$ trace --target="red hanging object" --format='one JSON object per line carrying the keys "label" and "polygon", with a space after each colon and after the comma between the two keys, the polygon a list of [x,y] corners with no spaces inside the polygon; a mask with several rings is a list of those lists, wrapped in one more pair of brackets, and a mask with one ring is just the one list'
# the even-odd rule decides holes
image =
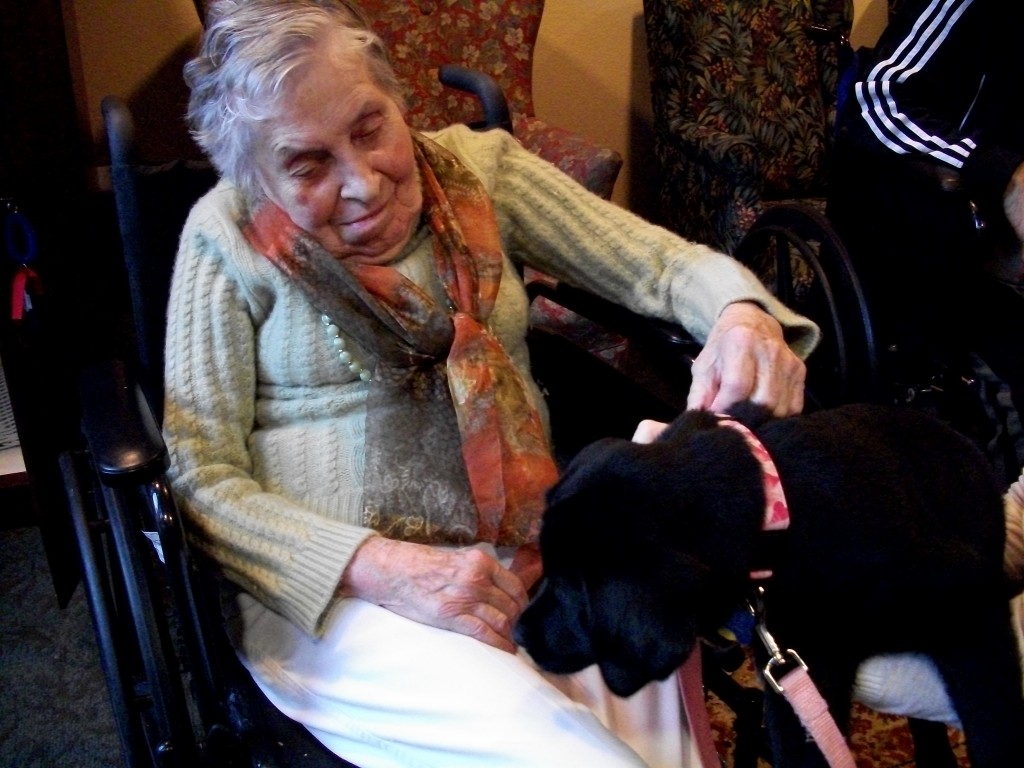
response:
{"label": "red hanging object", "polygon": [[32,294],[40,295],[43,291],[41,277],[28,266],[35,259],[37,252],[37,243],[34,230],[26,217],[20,212],[12,199],[3,199],[7,214],[3,230],[3,242],[9,258],[17,265],[12,277],[11,300],[11,318],[15,321],[21,321],[27,312],[32,310]]}
{"label": "red hanging object", "polygon": [[11,302],[11,319],[15,321],[21,321],[27,311],[31,311],[32,307],[31,294],[42,294],[42,281],[38,274],[26,265],[22,265],[16,269],[12,279]]}

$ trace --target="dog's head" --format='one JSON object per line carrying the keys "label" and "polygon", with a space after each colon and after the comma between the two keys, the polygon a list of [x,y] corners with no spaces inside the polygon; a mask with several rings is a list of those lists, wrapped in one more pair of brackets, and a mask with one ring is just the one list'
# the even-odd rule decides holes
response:
{"label": "dog's head", "polygon": [[[715,626],[727,616],[746,575],[729,564],[735,560],[736,537],[728,518],[736,489],[724,487],[719,477],[732,476],[727,467],[732,458],[744,464],[743,445],[717,428],[710,414],[685,414],[657,441],[647,446],[616,439],[600,440],[580,453],[550,493],[539,540],[546,575],[536,595],[519,620],[515,635],[540,667],[556,673],[572,673],[597,662],[611,691],[627,697],[648,682],[669,676],[693,650],[699,630]],[[738,501],[759,506],[756,498]]]}

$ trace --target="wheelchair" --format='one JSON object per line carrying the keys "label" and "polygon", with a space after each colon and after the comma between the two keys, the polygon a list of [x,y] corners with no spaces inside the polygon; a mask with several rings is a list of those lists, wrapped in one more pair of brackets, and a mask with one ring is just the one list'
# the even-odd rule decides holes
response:
{"label": "wheelchair", "polygon": [[[1008,245],[1016,239],[1006,222],[987,222],[963,186],[958,172],[914,160],[877,158],[839,140],[827,208],[828,219],[842,238],[867,294],[875,332],[880,387],[873,399],[925,410],[972,439],[1010,483],[1018,476],[1024,455],[1019,423],[1024,369],[1020,364],[1019,324],[1024,318],[1024,298],[984,270],[983,264],[1011,263]],[[881,189],[870,180],[879,178],[887,180]]]}
{"label": "wheelchair", "polygon": [[[81,560],[83,581],[125,760],[127,766],[349,766],[270,704],[237,659],[222,626],[216,573],[191,553],[165,474],[169,462],[156,415],[162,413],[163,321],[178,232],[192,203],[216,181],[206,164],[178,162],[142,170],[133,156],[134,125],[125,102],[109,96],[102,105],[111,153],[116,209],[124,252],[138,352],[135,360],[100,362],[83,370],[79,381],[82,445],[61,455],[60,465]],[[689,365],[701,348],[681,327],[640,317],[566,285],[535,278],[527,283],[532,302],[550,301],[625,340],[626,363],[612,364],[540,320],[531,330],[530,345],[535,375],[549,400],[553,429],[563,462],[578,448],[603,435],[629,437],[639,418],[669,420],[685,407]],[[826,340],[808,362],[807,407],[822,408],[868,397],[876,383],[874,336],[861,289],[842,245],[823,218],[798,206],[769,210],[736,252],[783,301],[820,323]],[[762,748],[759,694],[720,674],[719,648],[707,649],[708,685],[742,716],[735,727],[753,758]],[[566,379],[589,382],[583,390]],[[610,419],[594,418],[611,410]]]}
{"label": "wheelchair", "polygon": [[162,413],[163,322],[178,234],[192,203],[215,183],[216,175],[206,163],[180,161],[145,168],[134,163],[134,124],[125,102],[109,96],[102,106],[110,151],[115,203],[129,289],[137,353],[131,363],[115,360],[94,363],[81,371],[79,385],[82,444],[58,457],[81,563],[81,573],[125,766],[298,766],[343,768],[350,765],[326,750],[304,728],[279,714],[260,692],[233,652],[221,624],[216,577],[192,557],[164,473],[169,463],[156,414]]}
{"label": "wheelchair", "polygon": [[[123,248],[135,347],[131,359],[103,361],[84,367],[79,376],[80,444],[60,454],[59,466],[80,558],[82,578],[125,766],[237,766],[341,768],[352,765],[325,749],[305,728],[280,713],[262,693],[237,658],[223,626],[217,574],[191,552],[165,473],[170,461],[160,433],[165,312],[179,233],[192,204],[216,182],[216,174],[206,163],[180,160],[151,166],[141,165],[135,155],[135,124],[124,100],[108,96],[101,104],[110,152],[115,211]],[[610,369],[591,354],[539,329],[531,352],[550,392],[560,392],[559,368],[591,366],[596,381]],[[444,71],[445,80],[479,95],[488,124],[500,125],[508,115],[492,81],[462,68]],[[618,381],[610,387],[589,389],[590,398],[611,397],[613,402],[635,404],[634,412],[670,419],[677,408]],[[589,428],[597,405],[558,417],[559,431]],[[628,437],[639,416],[630,419],[623,408],[613,432]],[[589,435],[580,435],[577,446],[589,441]]]}

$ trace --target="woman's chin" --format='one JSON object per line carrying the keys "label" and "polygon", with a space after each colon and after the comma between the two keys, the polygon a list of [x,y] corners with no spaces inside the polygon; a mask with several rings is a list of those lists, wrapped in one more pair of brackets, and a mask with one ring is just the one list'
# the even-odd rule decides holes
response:
{"label": "woman's chin", "polygon": [[340,260],[352,263],[379,265],[386,264],[394,260],[402,251],[409,240],[409,236],[401,238],[371,238],[361,241],[339,240],[336,248],[327,248]]}

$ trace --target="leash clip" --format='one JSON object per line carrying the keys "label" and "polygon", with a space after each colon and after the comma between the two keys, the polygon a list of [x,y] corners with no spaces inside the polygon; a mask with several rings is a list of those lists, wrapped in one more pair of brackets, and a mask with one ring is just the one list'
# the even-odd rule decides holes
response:
{"label": "leash clip", "polygon": [[[765,591],[763,586],[758,586],[755,591],[754,604],[751,609],[756,621],[755,629],[770,657],[762,672],[765,679],[777,693],[783,694],[784,689],[775,676],[782,677],[795,666],[807,671],[807,665],[795,650],[789,649],[783,651],[766,627],[764,599]],[[785,671],[779,676],[777,670],[781,667],[786,667]]]}
{"label": "leash clip", "polygon": [[[758,586],[755,595],[755,603],[751,608],[756,618],[756,630],[771,657],[761,673],[773,689],[788,701],[810,738],[819,748],[831,768],[856,768],[856,764],[845,738],[829,711],[828,705],[815,686],[808,673],[808,667],[793,649],[782,651],[765,626],[764,588]],[[779,674],[776,668],[786,665],[790,668],[783,674]],[[776,679],[776,674],[787,682],[785,690]]]}

